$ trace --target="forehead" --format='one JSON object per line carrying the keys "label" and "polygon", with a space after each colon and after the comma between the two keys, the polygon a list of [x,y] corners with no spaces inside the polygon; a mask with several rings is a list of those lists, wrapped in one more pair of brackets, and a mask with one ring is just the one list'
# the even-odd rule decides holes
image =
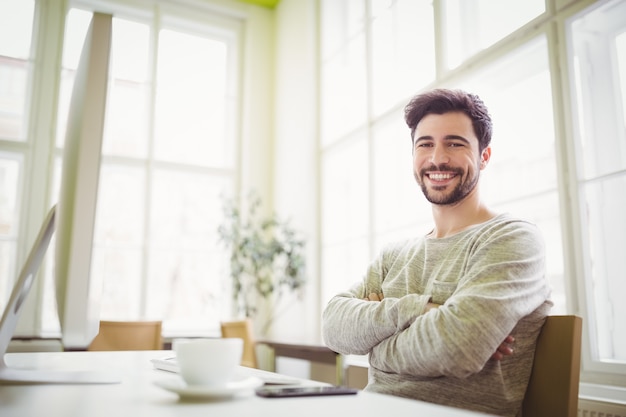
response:
{"label": "forehead", "polygon": [[442,136],[448,136],[452,135],[461,136],[469,140],[473,140],[478,141],[474,131],[471,119],[464,112],[449,112],[442,114],[429,114],[422,118],[416,127],[415,134],[415,139],[423,137],[431,137],[435,139]]}

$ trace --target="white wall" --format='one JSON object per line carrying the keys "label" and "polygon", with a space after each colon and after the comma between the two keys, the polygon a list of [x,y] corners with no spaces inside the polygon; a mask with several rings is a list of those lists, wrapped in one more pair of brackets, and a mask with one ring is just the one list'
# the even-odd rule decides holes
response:
{"label": "white wall", "polygon": [[317,73],[317,5],[315,0],[281,0],[276,9],[275,43],[276,47],[275,94],[274,175],[273,179],[274,209],[279,215],[290,217],[293,226],[304,233],[307,239],[307,271],[308,283],[303,301],[290,304],[286,314],[280,315],[275,323],[272,336],[277,339],[307,340],[313,342],[320,341],[320,312],[318,298],[319,291],[318,250],[318,223],[317,212],[319,179],[317,143],[318,132],[317,123],[318,78]]}
{"label": "white wall", "polygon": [[274,14],[272,10],[262,7],[248,6],[243,39],[243,52],[241,58],[243,62],[242,84],[241,145],[241,171],[239,177],[241,188],[245,194],[248,190],[256,189],[266,202],[272,200],[272,189],[273,157],[272,150],[273,134],[274,60]]}

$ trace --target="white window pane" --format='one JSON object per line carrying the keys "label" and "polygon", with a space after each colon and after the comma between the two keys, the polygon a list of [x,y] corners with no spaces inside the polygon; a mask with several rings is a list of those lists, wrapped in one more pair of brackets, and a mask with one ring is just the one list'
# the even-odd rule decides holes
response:
{"label": "white window pane", "polygon": [[501,39],[545,12],[545,0],[445,0],[445,17],[447,64],[448,68],[453,68],[459,65],[466,58],[492,45]]}
{"label": "white window pane", "polygon": [[115,79],[122,79],[130,81],[141,82],[147,81],[150,45],[149,47],[150,29],[148,25],[121,19],[119,18],[114,18],[112,32],[111,59],[112,63],[111,73]]}
{"label": "white window pane", "polygon": [[74,8],[71,8],[67,16],[64,39],[62,63],[63,67],[72,70],[76,70],[78,66],[86,34],[92,18],[92,13],[90,12]]}
{"label": "white window pane", "polygon": [[151,214],[150,239],[152,244],[157,246],[207,249],[214,248],[217,244],[217,230],[222,217],[222,201],[220,196],[231,191],[232,182],[228,179],[222,179],[204,175],[166,170],[159,170],[153,174],[150,210]]}
{"label": "white window pane", "polygon": [[102,292],[100,310],[102,320],[136,320],[145,318],[141,309],[142,292],[142,251],[138,249],[109,247],[94,247],[93,253],[91,275],[92,285],[102,285]]}
{"label": "white window pane", "polygon": [[102,283],[103,292],[100,309],[102,318],[110,320],[134,320],[142,318],[140,307],[141,293],[143,248],[145,219],[145,177],[143,169],[107,164],[102,164],[95,229],[92,268],[92,279]]}
{"label": "white window pane", "polygon": [[145,207],[145,194],[146,184],[145,171],[140,168],[127,167],[118,165],[105,163],[102,167],[98,197],[98,204],[94,239],[97,246],[120,246],[141,247],[144,238]]}
{"label": "white window pane", "polygon": [[150,67],[149,53],[150,47],[150,29],[147,25],[120,19],[114,17],[113,24],[111,55],[111,71],[113,78],[109,84],[107,103],[107,115],[105,123],[103,143],[103,154],[139,158],[146,158],[148,153],[148,135],[150,123],[149,116],[151,87],[147,80]]}
{"label": "white window pane", "polygon": [[0,139],[24,141],[26,137],[28,115],[26,109],[29,73],[31,69],[31,37],[35,3],[31,0],[2,0],[0,4]]}
{"label": "white window pane", "polygon": [[327,60],[333,55],[337,54],[349,41],[349,39],[364,31],[366,19],[365,14],[365,0],[323,0],[320,2],[321,18],[321,23],[320,40],[323,60]]}
{"label": "white window pane", "polygon": [[351,131],[361,126],[366,122],[367,110],[366,60],[365,27],[366,22],[365,9],[365,0],[348,0],[342,1],[326,0],[321,3],[321,25],[320,38],[322,54],[321,81],[321,140],[324,145],[329,144]]}
{"label": "white window pane", "polygon": [[18,189],[20,181],[20,176],[22,168],[22,161],[19,156],[0,152],[0,305],[3,305],[8,299],[16,276],[15,259],[17,243],[18,225],[19,220],[18,211]]}
{"label": "white window pane", "polygon": [[147,310],[149,314],[163,317],[169,327],[177,328],[194,327],[202,329],[215,324],[216,319],[230,304],[228,282],[223,279],[227,274],[227,256],[219,245],[217,230],[222,218],[222,196],[231,190],[232,184],[228,179],[221,180],[196,174],[159,170],[154,176],[151,207],[151,221],[148,271]]}
{"label": "white window pane", "polygon": [[427,233],[426,227],[432,227],[431,208],[414,178],[413,171],[412,145],[409,129],[404,122],[400,114],[396,113],[391,117],[376,124],[373,129],[373,197],[374,231],[378,242],[390,241],[406,237],[413,236],[417,233]]}
{"label": "white window pane", "polygon": [[0,56],[0,139],[18,140],[23,141],[26,137],[26,130],[27,117],[26,108],[28,84],[28,73],[30,69],[30,62]]}
{"label": "white window pane", "polygon": [[20,176],[22,169],[22,158],[17,155],[4,153],[0,152],[0,238],[14,238],[17,236],[18,216],[18,191],[20,183]]}
{"label": "white window pane", "polygon": [[431,0],[370,0],[372,13],[371,20],[371,59],[373,96],[372,101],[374,115],[379,115],[408,96],[434,80],[435,74],[435,49],[433,8]]}
{"label": "white window pane", "polygon": [[130,81],[117,80],[109,84],[109,91],[107,101],[107,111],[103,136],[102,155],[112,155],[139,158],[146,158],[148,153],[149,103],[150,88],[145,84],[141,84]]}
{"label": "white window pane", "polygon": [[32,0],[2,0],[0,3],[0,56],[11,57],[26,60],[30,57],[31,35],[33,24],[34,8],[35,2]]}
{"label": "white window pane", "polygon": [[324,244],[340,243],[367,236],[369,211],[368,207],[368,153],[366,140],[361,137],[342,144],[323,155],[322,166],[322,238]]}
{"label": "white window pane", "polygon": [[321,129],[322,144],[327,145],[356,128],[365,124],[367,113],[366,62],[365,57],[365,34],[360,34],[347,43],[337,55],[323,64],[322,70],[321,93]]}
{"label": "white window pane", "polygon": [[158,58],[156,115],[155,126],[155,157],[160,160],[207,166],[231,167],[233,163],[232,139],[226,135],[229,130],[227,113],[227,45],[219,41],[169,30],[161,30],[159,38],[160,42]]}
{"label": "white window pane", "polygon": [[584,240],[588,242],[589,258],[588,263],[590,282],[587,288],[590,293],[589,298],[593,303],[595,336],[597,344],[597,359],[611,361],[615,360],[626,364],[626,328],[623,324],[623,319],[626,315],[626,305],[623,301],[623,296],[626,292],[626,281],[622,272],[626,270],[626,258],[623,251],[626,246],[626,218],[624,214],[626,207],[626,176],[622,175],[618,178],[605,180],[584,186],[584,199],[587,210],[584,217],[588,219],[587,234]]}
{"label": "white window pane", "polygon": [[625,96],[621,94],[624,88],[622,82],[626,68],[624,60],[618,58],[626,55],[626,41],[623,40],[626,32],[626,2],[613,1],[574,21],[571,25],[574,54],[576,86],[578,132],[580,136],[578,155],[582,165],[582,176],[587,179],[626,169],[626,131],[624,111]]}
{"label": "white window pane", "polygon": [[626,2],[615,0],[595,5],[575,16],[568,22],[571,35],[569,39],[574,55],[571,59],[575,88],[573,101],[577,135],[578,189],[580,193],[580,220],[583,233],[581,252],[584,256],[585,295],[590,321],[592,367],[613,372],[624,372],[618,363],[626,364],[626,329],[621,321],[626,313],[622,297],[626,291],[623,278],[625,263],[623,249],[626,244],[626,222],[623,217],[626,210],[626,176],[626,132],[624,110],[626,98],[624,87],[624,38],[626,31]]}
{"label": "white window pane", "polygon": [[160,317],[164,322],[164,326],[177,332],[183,332],[190,329],[195,335],[199,332],[208,333],[215,328],[220,317],[228,317],[230,313],[229,309],[231,304],[230,283],[225,279],[228,275],[225,263],[226,258],[225,253],[205,251],[178,251],[159,249],[150,251],[150,258],[148,268],[149,281],[147,291],[147,315],[153,317]]}

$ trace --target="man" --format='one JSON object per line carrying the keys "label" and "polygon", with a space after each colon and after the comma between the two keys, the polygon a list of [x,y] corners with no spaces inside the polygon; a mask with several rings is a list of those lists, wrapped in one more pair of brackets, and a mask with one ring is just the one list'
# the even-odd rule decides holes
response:
{"label": "man", "polygon": [[330,348],[344,354],[369,354],[369,381],[366,390],[406,397],[504,416],[516,416],[520,411],[531,369],[537,336],[552,305],[549,299],[550,291],[545,278],[545,257],[542,237],[535,226],[506,214],[496,214],[480,199],[479,186],[480,174],[490,160],[492,123],[485,104],[476,96],[462,91],[438,89],[413,98],[405,109],[405,119],[411,131],[414,176],[432,207],[434,228],[426,235],[387,246],[368,268],[365,278],[348,291],[332,298],[323,312],[324,339]]}

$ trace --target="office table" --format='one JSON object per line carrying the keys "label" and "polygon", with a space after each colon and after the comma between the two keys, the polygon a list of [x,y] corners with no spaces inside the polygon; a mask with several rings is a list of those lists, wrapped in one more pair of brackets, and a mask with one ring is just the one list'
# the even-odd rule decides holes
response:
{"label": "office table", "polygon": [[336,385],[342,385],[344,381],[344,373],[343,356],[324,345],[311,343],[299,343],[283,342],[272,340],[258,340],[257,344],[268,346],[269,356],[269,366],[272,371],[276,371],[276,357],[286,357],[300,359],[334,365],[336,370]]}
{"label": "office table", "polygon": [[[121,382],[116,384],[94,385],[0,385],[0,416],[5,417],[28,417],[32,416],[59,417],[117,417],[134,416],[159,417],[163,416],[182,417],[200,416],[205,417],[283,417],[316,417],[341,416],[378,417],[392,413],[399,416],[452,417],[469,417],[483,415],[467,411],[397,397],[359,391],[358,395],[297,398],[266,399],[251,394],[227,399],[204,401],[182,401],[178,396],[155,385],[155,381],[167,378],[180,378],[174,374],[154,369],[150,360],[168,355],[167,351],[126,352],[67,352],[13,353],[5,355],[5,360],[12,368],[23,367],[40,369],[103,370],[119,375]],[[302,380],[302,384],[317,384],[313,381]]]}

